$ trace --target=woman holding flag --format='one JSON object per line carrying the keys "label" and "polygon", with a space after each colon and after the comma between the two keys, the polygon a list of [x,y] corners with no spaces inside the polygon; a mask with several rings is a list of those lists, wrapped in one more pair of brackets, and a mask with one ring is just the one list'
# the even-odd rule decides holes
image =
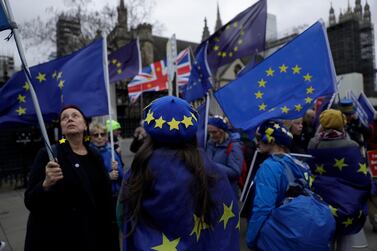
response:
{"label": "woman holding flag", "polygon": [[32,168],[28,186],[25,192],[25,204],[30,212],[27,227],[25,246],[25,251],[42,250],[52,250],[56,251],[63,250],[119,250],[119,245],[115,222],[115,217],[112,205],[111,187],[109,178],[100,156],[84,142],[88,127],[86,119],[82,111],[74,105],[70,105],[63,108],[60,114],[60,124],[62,133],[65,137],[58,145],[51,147],[56,161],[48,161],[47,150],[43,149],[38,153]]}

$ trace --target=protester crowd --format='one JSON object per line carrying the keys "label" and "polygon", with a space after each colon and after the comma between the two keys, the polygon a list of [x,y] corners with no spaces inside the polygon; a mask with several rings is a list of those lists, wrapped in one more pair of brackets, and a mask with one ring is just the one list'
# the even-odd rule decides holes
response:
{"label": "protester crowd", "polygon": [[[247,219],[246,244],[250,250],[351,250],[353,237],[363,229],[367,217],[377,232],[376,211],[376,181],[372,182],[366,159],[366,150],[377,150],[376,121],[368,127],[362,123],[358,117],[352,100],[344,99],[324,110],[309,109],[303,118],[291,120],[267,120],[260,124],[254,133],[246,132],[232,128],[226,118],[216,115],[209,117],[207,127],[208,136],[205,148],[197,143],[199,116],[195,109],[184,100],[171,96],[165,96],[154,101],[145,108],[141,126],[136,129],[131,149],[136,154],[129,170],[125,170],[124,163],[118,149],[111,146],[109,136],[112,129],[114,137],[119,137],[120,124],[115,121],[104,124],[93,122],[89,124],[84,114],[79,107],[72,105],[64,107],[60,114],[60,125],[63,138],[50,149],[55,159],[49,161],[46,148],[38,153],[31,171],[28,187],[25,193],[25,204],[30,213],[24,250],[134,250],[240,250],[240,214]],[[249,191],[249,200],[240,201],[241,189]],[[254,153],[264,157],[261,163],[251,162]],[[243,207],[249,210],[245,215],[239,211]],[[245,183],[248,173],[253,183]]]}

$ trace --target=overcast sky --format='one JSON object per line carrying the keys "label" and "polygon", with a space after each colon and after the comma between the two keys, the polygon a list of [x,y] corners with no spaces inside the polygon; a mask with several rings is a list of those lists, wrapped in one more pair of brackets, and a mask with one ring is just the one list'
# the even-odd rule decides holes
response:
{"label": "overcast sky", "polygon": [[[204,24],[204,19],[206,16],[211,34],[215,26],[217,2],[219,4],[221,17],[223,24],[229,21],[240,12],[252,5],[257,0],[156,0],[154,9],[152,13],[151,20],[156,20],[163,24],[165,28],[162,35],[169,37],[175,32],[177,39],[186,40],[196,42],[200,42]],[[328,22],[329,11],[331,1],[337,18],[341,9],[345,11],[348,5],[348,0],[272,0],[268,0],[267,7],[269,13],[276,15],[278,34],[282,35],[288,32],[294,27],[305,24],[309,25],[321,18]],[[42,19],[46,14],[45,9],[54,3],[56,8],[63,8],[62,0],[10,0],[15,18],[18,23],[29,20],[40,15]],[[3,39],[8,33],[3,31],[0,35],[0,54],[4,54],[17,56],[14,46],[10,46],[9,43],[3,41]],[[36,56],[35,50],[27,49],[27,56],[29,65],[40,63],[47,59]],[[114,7],[119,4],[119,0],[93,0],[93,4],[90,8],[99,8],[107,3]],[[372,14],[372,21],[375,25],[375,34],[377,27],[377,0],[368,0]],[[356,5],[354,0],[349,0],[352,8]],[[366,0],[361,0],[362,6],[364,7]]]}

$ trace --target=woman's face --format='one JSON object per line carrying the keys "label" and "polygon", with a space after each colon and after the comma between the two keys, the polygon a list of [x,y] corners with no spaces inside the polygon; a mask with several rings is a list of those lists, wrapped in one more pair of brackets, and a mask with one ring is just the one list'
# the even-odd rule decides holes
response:
{"label": "woman's face", "polygon": [[60,125],[62,130],[62,134],[66,136],[78,134],[83,134],[86,129],[87,131],[87,126],[84,118],[82,114],[77,110],[73,108],[68,108],[63,111],[60,117]]}
{"label": "woman's face", "polygon": [[303,127],[302,123],[302,119],[297,119],[292,121],[291,129],[291,133],[294,135],[301,135]]}
{"label": "woman's face", "polygon": [[223,130],[209,124],[207,128],[210,139],[215,143],[220,144],[222,143],[225,137],[225,132]]}
{"label": "woman's face", "polygon": [[94,129],[91,133],[91,140],[93,144],[99,147],[104,146],[106,144],[107,140],[107,136],[105,130],[101,129]]}

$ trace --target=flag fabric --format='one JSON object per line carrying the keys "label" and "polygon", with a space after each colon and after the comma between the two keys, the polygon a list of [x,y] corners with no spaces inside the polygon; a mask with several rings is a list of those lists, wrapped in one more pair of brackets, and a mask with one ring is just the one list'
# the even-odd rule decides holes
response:
{"label": "flag fabric", "polygon": [[373,106],[370,102],[366,96],[363,92],[361,92],[358,99],[358,102],[360,106],[364,111],[366,115],[366,118],[368,122],[368,124],[372,123],[374,119],[376,112]]}
{"label": "flag fabric", "polygon": [[313,191],[320,195],[324,201],[328,203],[337,223],[337,232],[341,234],[353,234],[359,232],[363,227],[368,214],[367,207],[367,202],[371,186],[371,177],[365,160],[360,153],[360,149],[356,146],[350,147],[314,149],[309,149],[309,153],[314,157],[308,161],[312,174],[310,185]]}
{"label": "flag fabric", "polygon": [[128,84],[128,94],[131,102],[135,102],[142,93],[146,91],[160,91],[167,90],[168,86],[168,81],[167,68],[163,59],[159,61],[155,62],[149,66],[145,67],[142,72],[135,76],[133,80]]}
{"label": "flag fabric", "polygon": [[[61,108],[65,105],[71,104],[75,104],[84,112],[87,117],[108,114],[107,97],[103,70],[102,39],[99,39],[86,47],[70,55],[53,60],[30,68],[34,88],[45,120],[50,121],[57,118]],[[29,83],[27,82],[23,70],[14,74],[10,80],[0,89],[0,124],[8,122],[14,122],[30,124],[37,124],[37,119],[31,96]]]}
{"label": "flag fabric", "polygon": [[267,0],[260,0],[253,5],[239,14],[213,34],[198,47],[197,52],[208,42],[208,50],[207,54],[209,66],[213,74],[221,66],[229,63],[238,58],[255,54],[264,50],[265,44],[266,23],[267,17]]}
{"label": "flag fabric", "polygon": [[207,44],[199,50],[197,54],[194,62],[192,66],[188,84],[184,87],[183,97],[187,102],[191,102],[197,99],[204,97],[208,91],[212,86],[210,81],[211,73],[208,66],[207,61]]}
{"label": "flag fabric", "polygon": [[[160,91],[167,90],[168,86],[168,71],[167,67],[166,60],[160,60],[146,67],[137,75],[134,78],[128,85],[128,92],[131,102],[135,102],[142,92],[149,91]],[[177,67],[177,82],[179,86],[183,86],[187,85],[187,80],[190,75],[191,67],[191,63],[189,51],[189,47],[178,54],[176,61]]]}
{"label": "flag fabric", "polygon": [[188,83],[191,70],[191,68],[190,49],[188,48],[179,53],[176,60],[177,70],[177,75],[176,81],[178,85],[180,90],[182,90],[184,86]]}
{"label": "flag fabric", "polygon": [[355,109],[355,111],[359,119],[363,126],[368,127],[369,122],[368,119],[368,115],[364,109],[359,102],[355,94],[354,94],[351,89],[349,92],[349,95],[353,103],[353,105]]}
{"label": "flag fabric", "polygon": [[7,29],[11,29],[11,26],[8,19],[6,13],[6,9],[5,11],[3,0],[0,0],[0,31],[6,30]]}
{"label": "flag fabric", "polygon": [[134,40],[129,43],[115,51],[111,53],[108,57],[109,66],[109,70],[110,84],[120,80],[124,80],[133,77],[139,73],[140,69],[140,52],[138,42],[138,40]]}
{"label": "flag fabric", "polygon": [[302,117],[307,109],[312,106],[317,97],[334,94],[336,83],[336,75],[326,34],[326,29],[322,23],[317,22],[305,31],[269,57],[246,73],[214,93],[218,102],[234,127],[249,130],[255,128],[261,123],[266,120],[275,118],[286,119],[291,119]]}

